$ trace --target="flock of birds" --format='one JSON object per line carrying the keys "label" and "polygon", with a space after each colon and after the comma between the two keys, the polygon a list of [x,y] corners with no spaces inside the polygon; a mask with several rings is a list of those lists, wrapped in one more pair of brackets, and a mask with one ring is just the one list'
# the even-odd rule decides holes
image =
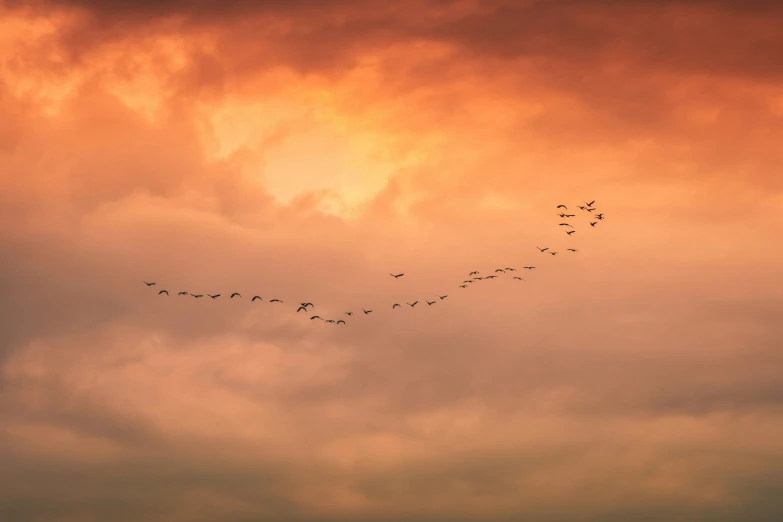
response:
{"label": "flock of birds", "polygon": [[[468,278],[459,285],[459,289],[467,289],[471,285],[480,281],[496,279],[500,274],[515,273],[517,269],[510,267],[496,268],[490,275],[482,276],[479,271],[473,271],[468,274]],[[597,210],[594,206],[595,200],[578,206],[579,210],[595,217],[595,221],[589,220],[590,227],[594,227],[605,218],[603,213],[592,214]],[[185,291],[179,291],[177,296],[190,296],[197,299],[208,297],[214,300],[220,298],[222,294],[196,294]],[[560,204],[556,207],[559,212],[559,217],[564,220],[576,217],[576,214],[569,214],[568,206]],[[311,315],[310,320],[318,320],[336,325],[348,323],[343,319],[325,319],[318,315]],[[296,312],[308,312],[310,308],[316,308],[312,302],[302,302],[297,305]],[[540,253],[554,256],[559,255],[557,251],[552,250],[548,247],[536,247]],[[439,295],[432,301],[425,299],[426,305],[431,306],[446,299],[450,295]],[[569,237],[576,233],[573,225],[567,222],[561,222],[559,227],[567,227],[571,230],[564,230]],[[234,292],[229,295],[229,299],[244,298],[239,292]],[[414,309],[419,304],[419,300],[404,303]],[[404,276],[404,273],[389,273],[391,277],[398,279]],[[283,300],[274,297],[267,302],[284,304]],[[249,300],[252,302],[264,300],[260,295],[255,295]],[[361,308],[363,315],[370,315],[375,310]],[[157,282],[143,281],[147,287],[157,286]],[[161,289],[157,295],[170,295],[167,289]],[[533,271],[537,266],[523,266],[522,269]],[[512,280],[525,281],[522,277],[513,275]],[[390,307],[394,309],[402,307],[401,303],[395,303]],[[578,253],[578,249],[566,248],[567,252]],[[348,317],[355,315],[351,310],[343,313]]]}

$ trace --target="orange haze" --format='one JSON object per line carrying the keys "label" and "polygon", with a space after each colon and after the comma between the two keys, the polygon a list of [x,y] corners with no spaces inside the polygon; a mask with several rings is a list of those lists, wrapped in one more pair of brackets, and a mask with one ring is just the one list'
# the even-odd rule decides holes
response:
{"label": "orange haze", "polygon": [[[0,519],[7,522],[494,521],[663,522],[776,522],[783,515],[783,2],[436,0],[362,1],[6,1],[0,12]],[[575,206],[592,199],[607,218],[593,229],[581,210],[573,238],[558,227],[556,204]],[[536,264],[533,271],[459,289],[469,271]],[[358,312],[344,328],[312,321],[293,310],[303,299],[315,303],[314,313],[337,319],[348,309]],[[217,301],[175,295],[181,291],[224,294]],[[422,301],[422,305],[391,310],[392,302]],[[541,255],[536,245],[561,250],[559,257]],[[427,307],[437,293],[450,297]]]}

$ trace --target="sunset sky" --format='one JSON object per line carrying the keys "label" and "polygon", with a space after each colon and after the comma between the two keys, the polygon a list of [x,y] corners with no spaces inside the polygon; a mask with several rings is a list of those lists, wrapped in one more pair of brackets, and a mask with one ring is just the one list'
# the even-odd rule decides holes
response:
{"label": "sunset sky", "polygon": [[[438,0],[6,1],[0,5],[0,522],[449,522],[780,522],[783,512],[783,2]],[[574,207],[592,199],[607,218],[592,229],[580,210],[572,238],[559,227],[558,203]],[[470,271],[536,265],[532,270],[458,289]],[[349,320],[345,327],[310,320],[294,308],[306,299],[322,317]],[[216,300],[176,296],[181,291],[224,294]],[[390,305],[418,300],[421,305],[392,310]],[[536,245],[560,251],[557,257],[542,255]],[[450,297],[426,307],[437,294]]]}

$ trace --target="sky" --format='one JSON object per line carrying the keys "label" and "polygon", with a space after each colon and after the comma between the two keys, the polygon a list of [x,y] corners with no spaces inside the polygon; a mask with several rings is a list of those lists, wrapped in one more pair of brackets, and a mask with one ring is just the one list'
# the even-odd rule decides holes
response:
{"label": "sky", "polygon": [[[783,519],[783,79],[783,6],[780,2],[408,0],[380,1],[5,1],[0,7],[0,460],[0,520],[11,522],[324,522],[379,521],[773,522]],[[556,205],[575,207],[592,199],[606,218],[593,228],[578,209],[571,238],[564,234]],[[536,269],[502,277],[458,288],[470,271],[535,265]],[[299,301],[314,302],[313,314],[348,322],[335,327],[294,312]],[[223,294],[216,301],[175,295],[180,291]]]}

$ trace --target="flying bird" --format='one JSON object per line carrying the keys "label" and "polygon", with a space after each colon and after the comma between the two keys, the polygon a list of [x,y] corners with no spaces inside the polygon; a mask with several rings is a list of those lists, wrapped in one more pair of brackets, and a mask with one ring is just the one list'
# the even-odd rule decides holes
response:
{"label": "flying bird", "polygon": [[394,305],[393,303],[392,309],[397,308],[395,307],[400,307],[401,305],[397,303],[395,303]]}
{"label": "flying bird", "polygon": [[436,301],[431,301],[433,302],[427,301],[426,301],[429,306],[430,304],[430,306],[436,303]]}
{"label": "flying bird", "polygon": [[505,273],[505,270],[503,269],[497,269],[495,270],[496,274],[498,272]]}
{"label": "flying bird", "polygon": [[597,214],[596,217],[597,219],[602,220],[604,219],[604,217],[603,213],[599,213],[601,214]]}
{"label": "flying bird", "polygon": [[536,248],[540,250],[539,251],[543,253],[544,252],[550,249],[549,248],[549,247],[544,248],[536,247]]}
{"label": "flying bird", "polygon": [[467,280],[463,281],[463,283],[471,283],[474,281],[472,280]]}
{"label": "flying bird", "polygon": [[345,315],[352,316],[353,314],[353,312],[345,312]]}
{"label": "flying bird", "polygon": [[579,206],[578,208],[582,210],[587,210],[587,207],[583,206]]}
{"label": "flying bird", "polygon": [[330,319],[331,320],[326,320],[325,323],[335,323],[335,321]]}
{"label": "flying bird", "polygon": [[283,303],[283,301],[278,299],[273,299],[269,301],[271,302],[270,303],[276,302]]}
{"label": "flying bird", "polygon": [[339,320],[335,323],[338,324],[345,324],[347,323],[343,320]]}
{"label": "flying bird", "polygon": [[257,295],[255,295],[251,300],[251,302],[256,300],[257,299],[262,300],[262,297]]}
{"label": "flying bird", "polygon": [[523,278],[516,276],[514,276],[513,279],[518,280],[524,280]]}
{"label": "flying bird", "polygon": [[530,270],[537,268],[534,266],[526,266],[522,268]]}
{"label": "flying bird", "polygon": [[509,271],[514,272],[517,270],[513,268],[506,268],[505,270]]}
{"label": "flying bird", "polygon": [[310,317],[310,320],[319,319],[323,319],[319,316],[317,315]]}
{"label": "flying bird", "polygon": [[555,208],[563,208],[567,210],[568,210],[567,206],[565,205],[559,205]]}
{"label": "flying bird", "polygon": [[574,230],[570,231],[566,231],[566,232],[569,236],[576,232],[577,231]]}
{"label": "flying bird", "polygon": [[445,296],[437,296],[442,300],[448,297],[448,295],[443,295]]}
{"label": "flying bird", "polygon": [[564,213],[560,213],[559,216],[559,217],[564,218],[568,216],[568,215]]}
{"label": "flying bird", "polygon": [[156,282],[149,282],[143,281],[148,287],[151,286],[157,285],[156,284]]}
{"label": "flying bird", "polygon": [[230,295],[230,298],[239,297],[241,298],[242,297],[240,293],[236,292],[235,292]]}
{"label": "flying bird", "polygon": [[300,305],[306,308],[307,306],[314,307],[314,305],[312,303],[308,302],[302,302],[304,303],[300,303]]}
{"label": "flying bird", "polygon": [[362,308],[362,310],[364,313],[366,315],[374,311],[372,310],[366,310]]}
{"label": "flying bird", "polygon": [[217,294],[213,295],[207,294],[210,298],[214,299],[218,298],[221,294]]}
{"label": "flying bird", "polygon": [[307,308],[304,306],[300,306],[297,310],[297,314],[300,311],[307,311]]}
{"label": "flying bird", "polygon": [[555,251],[549,253],[554,256],[557,255],[557,252],[553,252]]}
{"label": "flying bird", "polygon": [[595,200],[592,201],[588,203],[587,201],[586,204],[588,207],[592,207],[595,202]]}
{"label": "flying bird", "polygon": [[590,224],[592,227],[596,227],[594,226],[598,223],[596,222],[590,222]]}
{"label": "flying bird", "polygon": [[491,276],[488,276],[484,279],[493,279],[498,277],[494,275],[489,275]]}
{"label": "flying bird", "polygon": [[558,225],[561,226],[567,226],[573,228],[573,226],[567,223],[562,223]]}
{"label": "flying bird", "polygon": [[395,279],[403,276],[404,274],[405,273],[402,273],[398,274],[390,274],[391,276],[395,278]]}
{"label": "flying bird", "polygon": [[418,300],[411,303],[405,303],[412,307],[416,307],[415,306],[418,302]]}
{"label": "flying bird", "polygon": [[188,292],[184,291],[180,292],[179,291],[178,295],[188,295]]}
{"label": "flying bird", "polygon": [[461,285],[460,284],[460,288],[468,288],[468,285],[463,285],[465,284]]}
{"label": "flying bird", "polygon": [[167,295],[169,295],[169,292],[166,290],[164,289],[158,292],[159,295],[165,293]]}
{"label": "flying bird", "polygon": [[203,297],[203,294],[189,294],[195,298],[199,298]]}
{"label": "flying bird", "polygon": [[578,250],[577,249],[569,248],[566,250],[573,252],[578,252]]}
{"label": "flying bird", "polygon": [[478,275],[479,273],[479,271],[474,271],[470,273],[469,276]]}

